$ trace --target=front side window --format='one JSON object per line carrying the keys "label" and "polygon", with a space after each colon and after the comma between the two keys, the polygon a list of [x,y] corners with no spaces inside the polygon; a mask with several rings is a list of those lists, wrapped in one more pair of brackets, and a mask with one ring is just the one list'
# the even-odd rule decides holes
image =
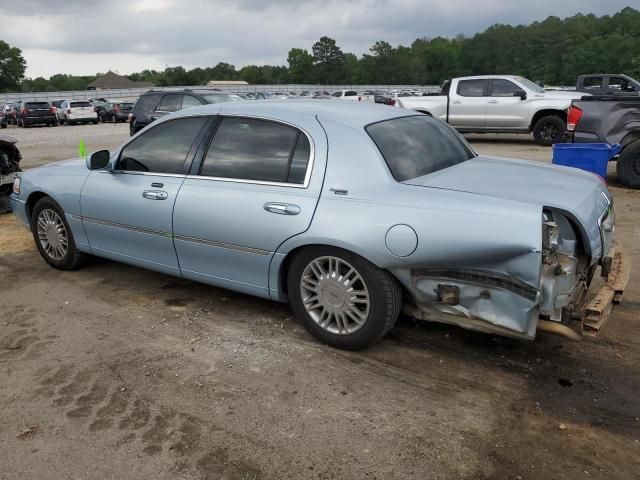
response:
{"label": "front side window", "polygon": [[493,79],[492,82],[492,90],[491,97],[513,97],[515,92],[520,91],[522,89],[512,82],[507,80],[501,79]]}
{"label": "front side window", "polygon": [[484,97],[485,83],[487,82],[483,79],[476,80],[459,80],[458,87],[457,91],[458,95],[466,97]]}
{"label": "front side window", "polygon": [[135,139],[122,150],[116,169],[120,170],[174,174],[181,174],[186,172],[185,165],[188,154],[195,140],[203,126],[207,122],[207,118],[201,117],[177,119],[160,124]]}
{"label": "front side window", "polygon": [[458,134],[445,124],[426,115],[418,115],[391,119],[369,125],[365,129],[380,151],[395,179],[400,182],[419,177],[460,163],[475,157],[475,153]]}
{"label": "front side window", "polygon": [[345,96],[357,96],[357,92],[355,91],[346,91],[345,94]]}
{"label": "front side window", "polygon": [[180,108],[181,100],[181,94],[166,94],[162,99],[160,103],[157,108],[158,111],[172,112],[176,111]]}
{"label": "front side window", "polygon": [[310,156],[310,146],[305,134],[294,128],[278,123],[264,120],[230,117],[223,119],[216,132],[203,163],[201,175],[215,177],[286,183],[303,184]]}

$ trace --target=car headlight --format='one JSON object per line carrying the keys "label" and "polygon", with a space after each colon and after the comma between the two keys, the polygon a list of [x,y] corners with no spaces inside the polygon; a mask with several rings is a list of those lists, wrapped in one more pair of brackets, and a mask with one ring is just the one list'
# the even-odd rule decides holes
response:
{"label": "car headlight", "polygon": [[20,177],[16,177],[14,180],[13,187],[13,193],[16,194],[20,194],[20,189],[21,179]]}

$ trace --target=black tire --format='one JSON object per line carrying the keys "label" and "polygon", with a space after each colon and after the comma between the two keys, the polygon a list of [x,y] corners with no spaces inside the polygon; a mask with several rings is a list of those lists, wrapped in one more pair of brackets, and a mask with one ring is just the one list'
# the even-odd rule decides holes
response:
{"label": "black tire", "polygon": [[2,130],[3,129],[7,128],[8,124],[3,123],[1,126]]}
{"label": "black tire", "polygon": [[[363,258],[348,251],[333,247],[309,247],[299,252],[292,261],[287,276],[288,293],[292,308],[295,314],[312,336],[322,342],[335,347],[348,350],[357,350],[365,348],[379,341],[394,325],[399,315],[402,303],[402,292],[397,280],[388,272],[377,267]],[[317,320],[311,316],[304,304],[301,289],[303,274],[309,265],[315,260],[323,261],[328,257],[337,258],[342,262],[346,262],[350,265],[341,264],[345,272],[352,267],[360,277],[368,292],[369,308],[366,317],[360,326],[351,333],[336,333],[328,330],[335,320],[330,319],[326,328],[320,326]],[[334,329],[340,326],[336,317]],[[330,289],[324,289],[326,295],[330,294]],[[345,321],[351,320],[344,316]]]}
{"label": "black tire", "polygon": [[[56,202],[49,197],[44,197],[35,204],[31,217],[31,230],[38,250],[43,259],[51,266],[57,269],[64,270],[72,270],[80,267],[87,259],[88,255],[77,250],[71,229],[68,224],[63,211]],[[38,221],[43,214],[43,219],[46,211],[55,213],[62,223],[64,227],[64,231],[67,241],[67,246],[66,251],[61,258],[55,258],[52,254],[47,251],[40,240],[38,233]]]}
{"label": "black tire", "polygon": [[90,123],[93,123],[94,125],[98,124],[98,120],[95,120]]}
{"label": "black tire", "polygon": [[640,140],[636,140],[624,148],[617,161],[617,174],[620,182],[629,187],[640,188]]}
{"label": "black tire", "polygon": [[557,143],[561,143],[566,129],[566,121],[557,115],[549,115],[541,118],[535,123],[533,130],[533,136],[536,143],[543,146],[550,146]]}

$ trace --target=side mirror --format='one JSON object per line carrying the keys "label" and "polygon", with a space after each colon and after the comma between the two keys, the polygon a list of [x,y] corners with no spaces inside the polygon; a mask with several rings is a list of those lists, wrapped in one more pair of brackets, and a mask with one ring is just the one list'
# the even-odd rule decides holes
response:
{"label": "side mirror", "polygon": [[110,152],[107,150],[101,150],[91,154],[86,160],[87,168],[90,170],[97,170],[106,168],[109,164],[110,158]]}
{"label": "side mirror", "polygon": [[521,100],[526,100],[527,98],[527,94],[525,91],[521,90],[518,90],[513,93],[513,96],[518,97],[520,97]]}

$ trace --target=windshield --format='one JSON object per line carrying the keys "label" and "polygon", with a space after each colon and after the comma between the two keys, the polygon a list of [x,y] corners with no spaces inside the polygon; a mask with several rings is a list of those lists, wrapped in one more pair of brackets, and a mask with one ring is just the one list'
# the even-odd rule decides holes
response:
{"label": "windshield", "polygon": [[475,157],[475,153],[471,148],[452,128],[437,120],[425,115],[396,118],[368,125],[365,129],[380,151],[389,167],[394,178],[399,182],[419,177],[457,164]]}
{"label": "windshield", "polygon": [[537,93],[545,93],[544,89],[534,82],[526,78],[522,77],[515,77],[515,80],[522,84],[523,85],[527,88]]}
{"label": "windshield", "polygon": [[206,102],[210,104],[227,102],[240,101],[244,100],[240,96],[233,94],[205,94],[201,96],[206,100]]}

